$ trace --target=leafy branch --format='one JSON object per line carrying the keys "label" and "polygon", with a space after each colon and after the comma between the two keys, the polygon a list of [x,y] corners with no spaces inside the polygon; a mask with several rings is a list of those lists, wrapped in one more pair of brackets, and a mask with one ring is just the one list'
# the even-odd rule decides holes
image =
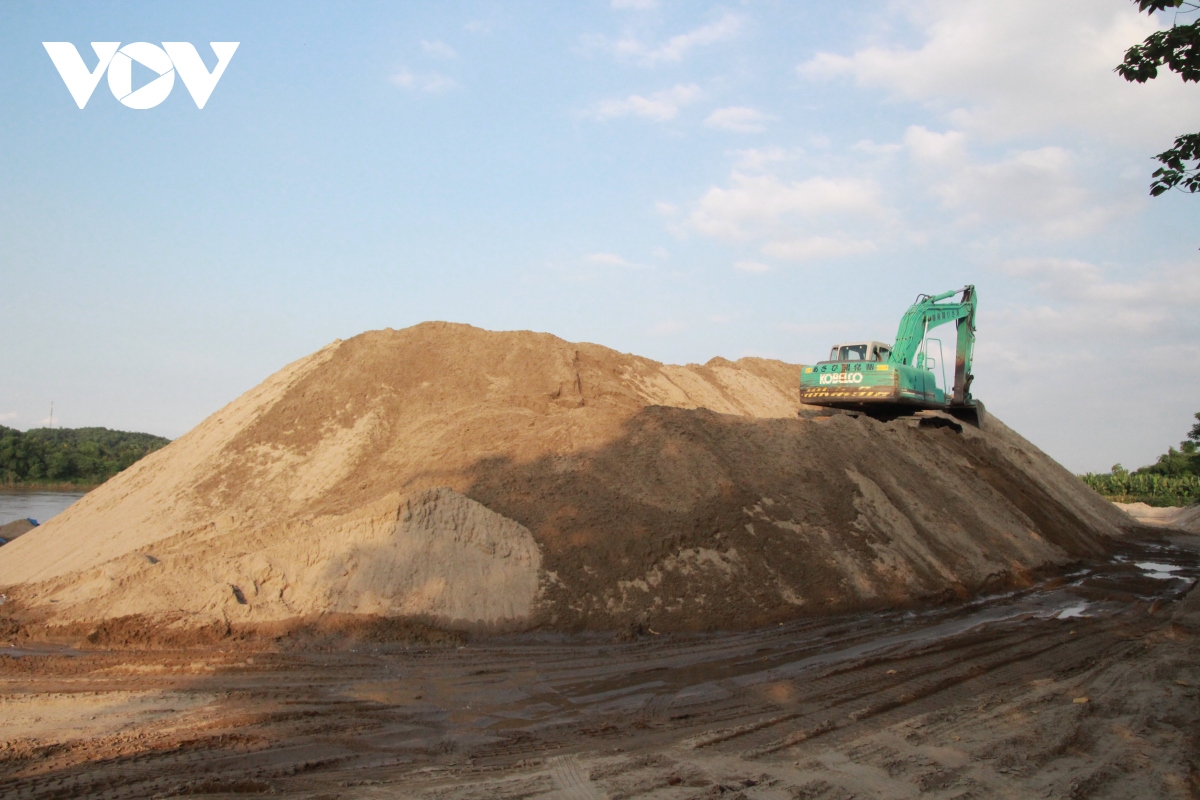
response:
{"label": "leafy branch", "polygon": [[[1186,82],[1200,82],[1200,18],[1184,25],[1178,21],[1179,14],[1200,10],[1200,4],[1183,0],[1133,0],[1140,11],[1151,14],[1171,8],[1187,10],[1177,13],[1175,22],[1171,28],[1153,33],[1142,43],[1128,48],[1123,62],[1114,70],[1127,81],[1141,83],[1157,78],[1161,66],[1177,74]],[[1163,165],[1154,172],[1150,192],[1152,196],[1158,196],[1175,187],[1190,193],[1200,192],[1200,132],[1178,136],[1172,147],[1154,157]]]}

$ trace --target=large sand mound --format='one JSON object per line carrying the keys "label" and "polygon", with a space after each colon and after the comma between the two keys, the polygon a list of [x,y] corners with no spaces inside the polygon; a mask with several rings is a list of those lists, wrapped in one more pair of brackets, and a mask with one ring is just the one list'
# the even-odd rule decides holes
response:
{"label": "large sand mound", "polygon": [[422,616],[447,624],[611,628],[641,622],[657,630],[750,626],[800,614],[904,603],[1021,582],[1032,572],[1100,553],[1127,517],[993,417],[980,430],[937,417],[880,422],[869,418],[797,416],[798,366],[761,359],[674,366],[531,332],[489,332],[461,324],[427,323],[403,330],[374,331],[333,344],[283,369],[181,438],[120,474],[59,516],[0,550],[0,580],[20,617],[56,625],[137,615],[177,626],[263,623],[325,612]]}

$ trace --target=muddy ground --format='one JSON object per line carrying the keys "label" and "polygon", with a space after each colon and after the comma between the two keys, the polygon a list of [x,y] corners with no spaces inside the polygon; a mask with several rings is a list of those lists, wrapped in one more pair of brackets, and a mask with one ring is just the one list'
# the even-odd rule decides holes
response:
{"label": "muddy ground", "polygon": [[73,650],[47,645],[10,646],[0,662],[0,798],[232,797],[264,792],[311,798],[755,798],[1198,797],[1200,789],[1200,593],[1187,594],[1200,572],[1200,537],[1144,529],[1106,562],[1089,563],[1027,590],[930,610],[822,618],[727,635],[660,636],[646,630],[621,636],[522,636],[437,645],[369,644],[252,651],[220,646],[182,651]]}

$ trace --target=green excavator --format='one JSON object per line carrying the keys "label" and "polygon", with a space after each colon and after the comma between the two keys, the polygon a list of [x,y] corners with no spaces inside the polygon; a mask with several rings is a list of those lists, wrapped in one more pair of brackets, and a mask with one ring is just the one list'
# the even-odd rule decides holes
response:
{"label": "green excavator", "polygon": [[[982,404],[970,395],[977,300],[974,286],[968,286],[933,296],[922,294],[903,316],[893,345],[875,341],[863,341],[834,345],[828,359],[803,368],[800,384],[801,403],[863,413],[880,418],[891,418],[927,409],[944,411],[978,426],[983,412]],[[934,370],[941,368],[942,386],[946,386],[945,363],[941,341],[928,335],[932,329],[951,322],[957,323],[953,389],[949,395],[939,386]],[[956,302],[945,302],[956,295],[962,295]]]}

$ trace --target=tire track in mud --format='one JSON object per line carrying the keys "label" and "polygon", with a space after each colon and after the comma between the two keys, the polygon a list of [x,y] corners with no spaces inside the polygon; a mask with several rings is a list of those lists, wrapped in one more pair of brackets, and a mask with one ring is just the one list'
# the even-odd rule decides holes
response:
{"label": "tire track in mud", "polygon": [[[922,705],[935,707],[958,702],[977,691],[970,685],[1010,667],[1021,665],[1060,647],[1062,642],[1054,641],[1041,648],[1017,649],[1002,645],[990,647],[975,658],[968,656],[957,658],[953,663],[910,677],[880,684],[878,676],[864,676],[839,692],[829,687],[822,693],[826,698],[817,704],[821,711],[788,716],[788,721],[799,718],[805,726],[780,738],[757,745],[750,741],[741,741],[740,745],[749,748],[739,752],[742,758],[756,759],[822,736],[861,726],[866,723],[878,724],[875,718],[888,715],[895,716],[912,715]],[[762,727],[746,732],[753,735],[766,730]],[[857,707],[848,713],[842,708],[847,705]],[[824,681],[815,681],[824,688]]]}
{"label": "tire track in mud", "polygon": [[581,769],[577,756],[573,755],[553,757],[549,762],[551,778],[561,800],[602,800],[604,794],[596,789],[591,780]]}

